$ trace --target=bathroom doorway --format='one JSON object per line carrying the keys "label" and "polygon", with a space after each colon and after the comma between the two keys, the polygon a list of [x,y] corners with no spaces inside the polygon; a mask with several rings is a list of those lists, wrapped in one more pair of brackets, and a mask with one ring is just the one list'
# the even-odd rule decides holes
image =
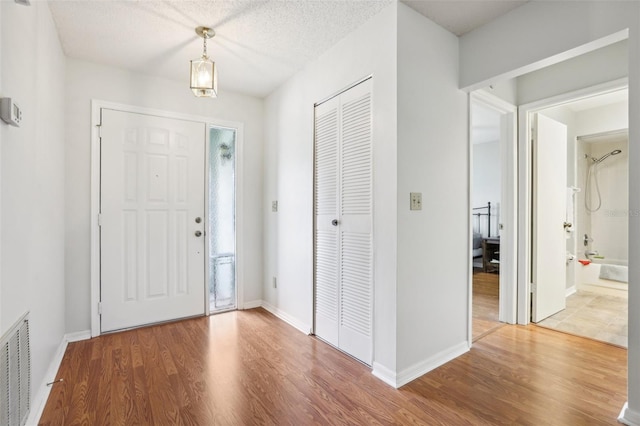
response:
{"label": "bathroom doorway", "polygon": [[[628,243],[628,92],[626,87],[617,87],[595,94],[584,95],[576,99],[548,108],[538,109],[536,113],[566,126],[566,176],[563,224],[552,228],[551,232],[559,231],[563,234],[561,250],[564,254],[564,268],[560,291],[564,308],[548,316],[536,315],[535,303],[547,303],[535,294],[539,287],[550,284],[541,282],[545,277],[536,278],[535,251],[532,268],[533,298],[532,321],[541,326],[627,347],[627,321],[628,299],[627,287]],[[543,174],[548,171],[549,164],[534,161],[533,173]],[[540,209],[547,210],[548,202],[547,197],[543,206],[533,205],[534,228]],[[553,252],[557,250],[547,246],[538,246],[538,252]],[[552,155],[557,155],[557,144],[554,148]],[[536,234],[534,229],[534,247]]]}

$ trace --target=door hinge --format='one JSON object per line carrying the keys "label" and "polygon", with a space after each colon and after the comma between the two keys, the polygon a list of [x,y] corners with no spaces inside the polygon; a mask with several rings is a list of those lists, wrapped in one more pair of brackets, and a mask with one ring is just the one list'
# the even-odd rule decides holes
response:
{"label": "door hinge", "polygon": [[99,124],[97,125],[96,125],[98,132],[99,139],[100,138],[102,138],[102,133],[101,128],[102,130],[102,126],[103,125]]}
{"label": "door hinge", "polygon": [[535,293],[537,289],[536,283],[531,283],[531,286],[530,287],[531,293]]}
{"label": "door hinge", "polygon": [[102,315],[102,302],[99,302],[98,305],[98,314],[101,315]]}
{"label": "door hinge", "polygon": [[100,212],[98,215],[98,226],[102,227],[100,226],[102,226],[102,215]]}

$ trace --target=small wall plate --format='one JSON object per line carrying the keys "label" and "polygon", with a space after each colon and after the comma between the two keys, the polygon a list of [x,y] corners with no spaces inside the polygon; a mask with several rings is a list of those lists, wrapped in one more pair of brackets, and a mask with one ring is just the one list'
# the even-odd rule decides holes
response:
{"label": "small wall plate", "polygon": [[6,123],[14,126],[19,128],[22,118],[22,111],[18,105],[10,98],[2,98],[0,101],[0,118]]}

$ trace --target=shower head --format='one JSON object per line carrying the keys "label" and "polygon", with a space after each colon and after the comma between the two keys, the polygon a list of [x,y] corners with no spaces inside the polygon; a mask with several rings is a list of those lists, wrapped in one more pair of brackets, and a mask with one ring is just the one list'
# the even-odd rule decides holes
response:
{"label": "shower head", "polygon": [[592,157],[593,162],[595,163],[599,163],[603,161],[610,156],[620,154],[622,151],[618,149],[612,151],[611,152],[604,155],[598,159],[596,159]]}

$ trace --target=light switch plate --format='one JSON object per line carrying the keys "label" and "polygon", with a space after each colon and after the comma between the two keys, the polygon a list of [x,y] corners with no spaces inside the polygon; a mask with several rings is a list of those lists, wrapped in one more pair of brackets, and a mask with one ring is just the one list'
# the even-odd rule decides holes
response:
{"label": "light switch plate", "polygon": [[422,194],[419,192],[411,192],[410,195],[410,210],[422,210]]}
{"label": "light switch plate", "polygon": [[22,119],[22,111],[20,107],[14,102],[12,98],[2,98],[0,101],[0,117],[4,122],[13,126],[19,127]]}
{"label": "light switch plate", "polygon": [[272,212],[277,212],[278,210],[278,201],[276,200],[274,201],[272,201]]}

